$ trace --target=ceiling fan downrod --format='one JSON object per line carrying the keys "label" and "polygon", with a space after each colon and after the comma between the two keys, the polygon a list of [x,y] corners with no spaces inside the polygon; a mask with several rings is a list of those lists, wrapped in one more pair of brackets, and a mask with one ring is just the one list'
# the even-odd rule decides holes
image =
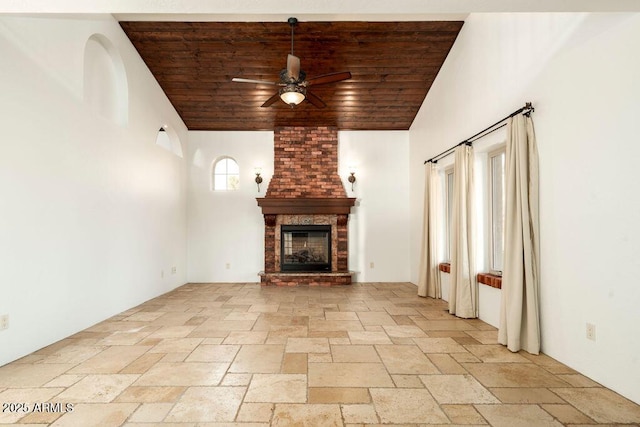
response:
{"label": "ceiling fan downrod", "polygon": [[288,18],[288,22],[291,28],[291,55],[294,55],[294,28],[297,24],[298,22],[297,18],[293,17]]}

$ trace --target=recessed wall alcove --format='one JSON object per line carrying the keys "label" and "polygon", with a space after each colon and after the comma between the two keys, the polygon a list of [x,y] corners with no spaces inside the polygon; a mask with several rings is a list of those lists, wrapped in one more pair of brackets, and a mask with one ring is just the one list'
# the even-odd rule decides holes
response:
{"label": "recessed wall alcove", "polygon": [[163,127],[159,129],[156,138],[156,144],[161,147],[171,152],[182,159],[183,156],[181,144],[179,137],[175,132],[167,128]]}
{"label": "recessed wall alcove", "polygon": [[83,93],[84,101],[94,113],[121,126],[128,125],[128,85],[125,67],[117,47],[105,36],[97,33],[89,37],[85,45],[84,54]]}

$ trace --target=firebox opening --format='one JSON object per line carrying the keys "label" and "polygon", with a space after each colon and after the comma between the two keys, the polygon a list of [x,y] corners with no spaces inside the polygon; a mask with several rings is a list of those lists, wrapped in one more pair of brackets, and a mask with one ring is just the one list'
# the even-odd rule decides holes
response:
{"label": "firebox opening", "polygon": [[331,225],[281,225],[281,271],[331,271]]}

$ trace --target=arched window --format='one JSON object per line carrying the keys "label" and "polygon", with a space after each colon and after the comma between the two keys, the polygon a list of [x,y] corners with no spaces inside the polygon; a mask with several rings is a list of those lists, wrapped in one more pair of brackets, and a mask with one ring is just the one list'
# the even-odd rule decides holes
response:
{"label": "arched window", "polygon": [[229,157],[221,157],[213,164],[213,184],[212,186],[214,191],[222,191],[237,190],[239,187],[239,167],[236,161]]}

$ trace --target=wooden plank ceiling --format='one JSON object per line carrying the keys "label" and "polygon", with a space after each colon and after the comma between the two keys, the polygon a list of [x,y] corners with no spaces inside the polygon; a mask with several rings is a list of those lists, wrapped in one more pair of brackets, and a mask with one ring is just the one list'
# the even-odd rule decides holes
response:
{"label": "wooden plank ceiling", "polygon": [[259,22],[120,22],[122,27],[190,130],[271,130],[280,126],[334,126],[341,130],[405,130],[409,128],[463,24],[459,21],[433,21],[429,22],[300,22],[295,29],[294,54],[301,58],[301,69],[307,73],[307,79],[332,72],[351,71],[352,78],[342,82],[309,87],[309,91],[318,96],[327,104],[325,108],[317,108],[306,101],[292,109],[280,100],[267,109],[260,106],[278,90],[273,86],[231,82],[233,77],[273,81],[278,81],[280,69],[286,68],[286,58],[291,49],[290,28],[287,23]]}

